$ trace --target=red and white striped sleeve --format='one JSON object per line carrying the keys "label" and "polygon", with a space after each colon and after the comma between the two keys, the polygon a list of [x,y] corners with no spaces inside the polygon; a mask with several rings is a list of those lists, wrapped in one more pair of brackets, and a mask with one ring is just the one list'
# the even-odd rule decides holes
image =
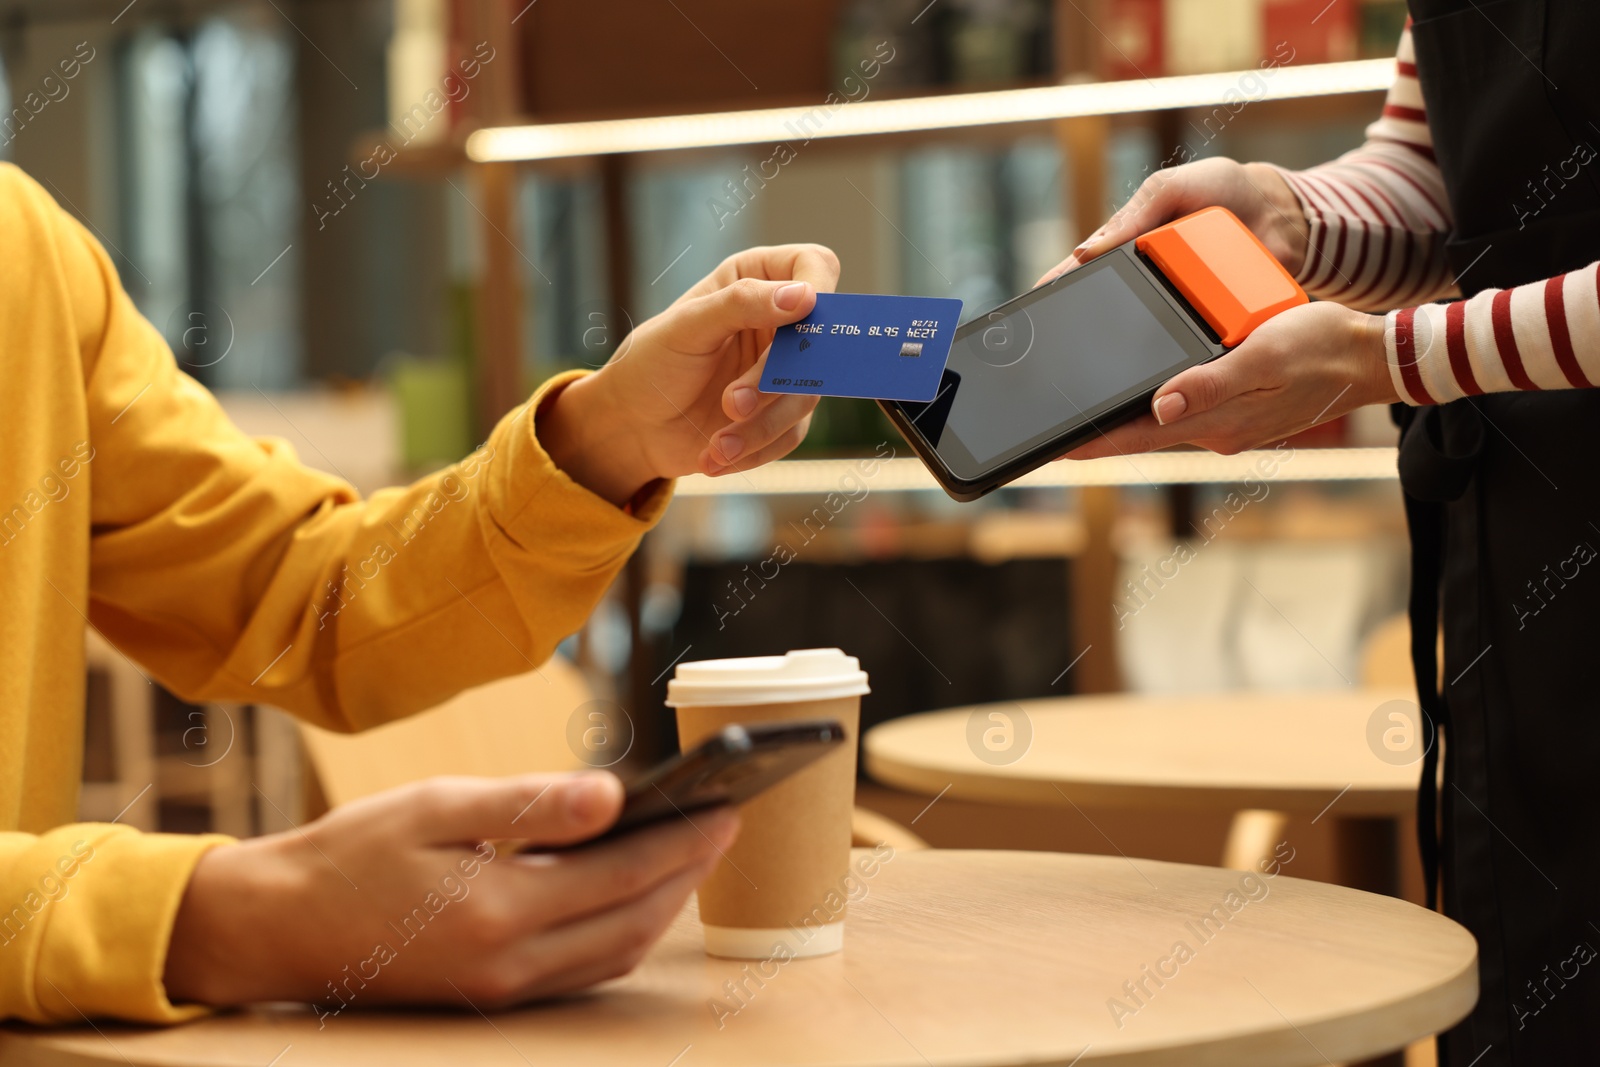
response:
{"label": "red and white striped sleeve", "polygon": [[[1444,255],[1444,241],[1452,223],[1442,176],[1437,166],[1418,79],[1409,20],[1397,53],[1397,70],[1380,119],[1367,129],[1367,143],[1333,163],[1299,172],[1281,171],[1298,196],[1309,224],[1309,253],[1297,280],[1314,296],[1362,310],[1381,311],[1452,295],[1456,285]],[[1465,301],[1425,304],[1388,312],[1389,369],[1398,394],[1410,405],[1436,404],[1487,392],[1600,386],[1600,262],[1570,273],[1507,290],[1486,290]]]}
{"label": "red and white striped sleeve", "polygon": [[1443,179],[1436,162],[1418,79],[1409,21],[1399,43],[1395,75],[1380,118],[1367,129],[1365,143],[1334,162],[1302,171],[1280,171],[1299,199],[1309,225],[1308,252],[1297,279],[1310,295],[1362,310],[1381,311],[1446,295],[1453,284],[1443,245],[1452,224]]}
{"label": "red and white striped sleeve", "polygon": [[1444,403],[1470,395],[1494,392],[1591,387],[1600,383],[1600,262],[1566,274],[1510,289],[1485,290],[1464,301],[1427,305],[1390,313],[1387,334],[1391,376],[1402,399],[1413,405]]}

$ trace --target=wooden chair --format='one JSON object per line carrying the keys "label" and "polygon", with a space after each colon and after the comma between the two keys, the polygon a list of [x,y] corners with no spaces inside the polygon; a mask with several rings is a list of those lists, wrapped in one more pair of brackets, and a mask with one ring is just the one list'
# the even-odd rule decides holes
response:
{"label": "wooden chair", "polygon": [[[1360,679],[1362,685],[1377,688],[1412,688],[1413,674],[1410,656],[1410,633],[1408,617],[1403,612],[1380,623],[1364,641],[1360,657]],[[1262,810],[1246,810],[1235,814],[1225,846],[1222,866],[1242,870],[1253,869],[1259,860],[1269,855],[1274,844],[1280,840],[1288,819],[1283,813]],[[1442,672],[1442,634],[1440,661]]]}
{"label": "wooden chair", "polygon": [[[1360,681],[1365,686],[1380,688],[1411,688],[1414,682],[1410,653],[1410,630],[1408,617],[1403,613],[1387,619],[1374,629],[1364,642],[1360,658]],[[1254,869],[1256,863],[1270,853],[1276,842],[1280,840],[1288,818],[1281,812],[1251,810],[1236,813],[1227,840],[1222,866],[1241,870]],[[1405,1067],[1435,1067],[1437,1060],[1434,1039],[1428,1038],[1414,1043],[1404,1051]],[[1443,665],[1442,636],[1439,663]]]}
{"label": "wooden chair", "polygon": [[180,734],[180,751],[158,754],[155,714],[158,689],[139,668],[92,628],[86,631],[86,671],[90,680],[104,679],[104,686],[90,684],[91,710],[103,703],[104,719],[91,714],[91,724],[106,723],[105,737],[86,737],[89,748],[105,743],[109,759],[91,761],[109,766],[110,777],[86,778],[80,789],[79,818],[88,821],[116,821],[148,832],[159,829],[158,807],[162,798],[201,802],[210,812],[212,830],[242,838],[256,832],[251,779],[260,770],[243,735],[250,718],[243,707],[215,704],[191,710]]}
{"label": "wooden chair", "polygon": [[260,773],[245,736],[253,713],[238,705],[212,703],[189,711],[180,739],[180,751],[163,754],[157,758],[157,792],[161,797],[201,804],[209,810],[212,831],[244,838],[256,833],[255,796],[250,782]]}
{"label": "wooden chair", "polygon": [[[105,719],[108,737],[110,778],[82,782],[79,800],[79,818],[88,821],[117,821],[147,831],[157,828],[157,767],[154,729],[155,689],[143,673],[92,628],[86,630],[86,668],[91,678],[98,676],[105,680]],[[98,686],[90,687],[91,699],[101,690]]]}
{"label": "wooden chair", "polygon": [[355,799],[427,777],[442,775],[504,776],[535,771],[570,771],[584,766],[566,742],[567,721],[573,711],[594,697],[578,669],[558,656],[537,671],[510,677],[464,692],[436,708],[357,734],[340,734],[302,723],[296,723],[311,766],[328,806],[335,807]]}
{"label": "wooden chair", "polygon": [[857,847],[873,847],[881,843],[888,845],[897,852],[922,850],[930,847],[926,841],[908,828],[893,820],[869,809],[857,806],[852,814],[852,844]]}
{"label": "wooden chair", "polygon": [[1363,685],[1408,688],[1414,683],[1410,654],[1410,630],[1408,616],[1399,613],[1379,624],[1364,642],[1360,658],[1360,677]]}
{"label": "wooden chair", "polygon": [[[434,709],[358,734],[339,734],[301,723],[298,729],[326,804],[333,806],[426,777],[451,774],[490,776],[578,770],[585,766],[568,741],[568,722],[575,710],[596,699],[580,670],[557,656],[535,671],[503,679],[462,693]],[[926,841],[881,815],[857,808],[852,821],[853,843],[866,848],[884,841],[899,851],[926,848]]]}
{"label": "wooden chair", "polygon": [[[1363,685],[1374,687],[1410,688],[1414,687],[1414,674],[1411,659],[1409,618],[1404,612],[1386,620],[1377,627],[1364,643],[1361,658],[1361,680]],[[1442,628],[1437,640],[1436,658],[1439,668],[1439,682],[1442,688],[1444,666]]]}

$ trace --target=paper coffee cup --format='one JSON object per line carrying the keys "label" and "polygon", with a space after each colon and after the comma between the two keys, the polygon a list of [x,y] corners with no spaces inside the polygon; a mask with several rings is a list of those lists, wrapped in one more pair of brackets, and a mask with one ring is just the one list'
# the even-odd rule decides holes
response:
{"label": "paper coffee cup", "polygon": [[676,709],[681,749],[685,751],[730,724],[755,724],[814,719],[837,719],[847,736],[837,748],[742,806],[740,836],[698,891],[700,916],[705,930],[706,951],[713,956],[747,959],[825,955],[842,949],[854,795],[860,697],[871,690],[857,660],[837,649],[812,649],[775,656],[680,663],[668,688],[667,705]]}

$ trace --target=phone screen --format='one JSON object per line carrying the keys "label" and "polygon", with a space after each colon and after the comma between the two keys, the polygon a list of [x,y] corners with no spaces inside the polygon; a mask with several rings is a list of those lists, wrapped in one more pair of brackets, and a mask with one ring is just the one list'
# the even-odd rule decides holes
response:
{"label": "phone screen", "polygon": [[1060,434],[1064,429],[1102,415],[1181,370],[1215,354],[1214,344],[1184,317],[1125,248],[1109,253],[1058,281],[1024,295],[964,325],[957,334],[938,397],[927,405],[903,404],[904,412],[957,476],[971,481]]}

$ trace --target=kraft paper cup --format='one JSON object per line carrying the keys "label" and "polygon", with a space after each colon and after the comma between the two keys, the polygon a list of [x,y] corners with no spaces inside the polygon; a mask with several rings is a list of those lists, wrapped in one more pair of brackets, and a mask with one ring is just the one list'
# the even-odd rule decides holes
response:
{"label": "kraft paper cup", "polygon": [[786,655],[680,663],[669,686],[667,704],[676,709],[680,744],[685,751],[728,725],[819,719],[838,720],[847,737],[839,747],[741,807],[741,835],[697,892],[707,954],[741,960],[819,956],[842,950],[861,696],[870,690],[857,660],[837,649],[789,651]]}

